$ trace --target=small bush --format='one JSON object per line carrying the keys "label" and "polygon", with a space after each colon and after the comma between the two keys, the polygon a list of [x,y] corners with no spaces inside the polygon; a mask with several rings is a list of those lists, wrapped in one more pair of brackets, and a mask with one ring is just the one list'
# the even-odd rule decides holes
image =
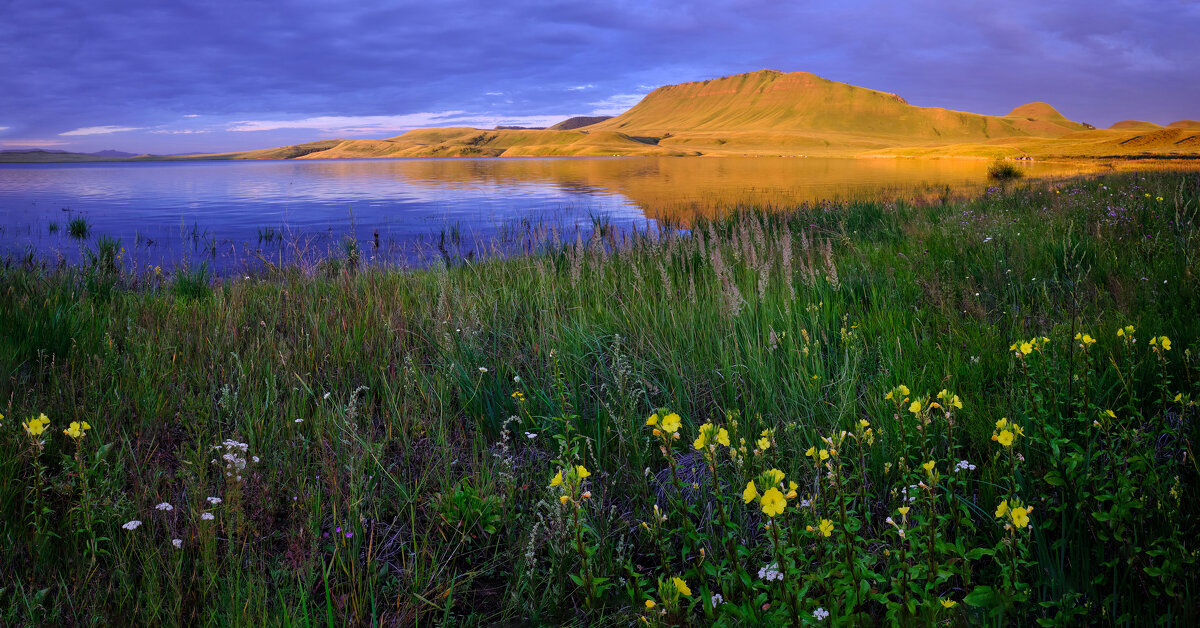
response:
{"label": "small bush", "polygon": [[1025,174],[1017,166],[1009,162],[998,160],[989,165],[988,172],[989,179],[1004,181],[1022,178]]}

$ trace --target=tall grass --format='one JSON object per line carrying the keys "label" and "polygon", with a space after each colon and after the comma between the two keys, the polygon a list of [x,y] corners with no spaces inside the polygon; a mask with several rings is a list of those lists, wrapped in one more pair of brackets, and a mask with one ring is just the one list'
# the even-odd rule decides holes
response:
{"label": "tall grass", "polygon": [[[162,622],[219,625],[288,623],[488,624],[781,623],[800,621],[963,623],[1196,622],[1196,430],[1200,181],[1193,173],[1146,173],[998,188],[967,202],[818,204],[776,214],[745,206],[681,232],[622,234],[608,228],[538,255],[398,272],[347,262],[315,275],[288,267],[245,279],[117,273],[102,299],[86,278],[114,273],[101,268],[48,270],[7,265],[0,272],[0,398],[0,519],[8,548],[0,572],[0,623]],[[704,422],[726,430],[730,444],[692,446]],[[765,494],[777,484],[787,509],[771,516]],[[43,412],[51,422],[34,438],[20,424]],[[71,421],[90,423],[82,437],[63,435]],[[1033,504],[1030,530],[1012,513]],[[674,412],[683,418],[674,431],[660,422]],[[760,496],[742,499],[751,478]]]}

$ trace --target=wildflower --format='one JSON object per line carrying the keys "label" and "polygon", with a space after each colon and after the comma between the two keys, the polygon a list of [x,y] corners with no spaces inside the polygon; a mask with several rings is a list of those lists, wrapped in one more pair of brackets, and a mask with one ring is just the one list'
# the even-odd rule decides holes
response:
{"label": "wildflower", "polygon": [[1020,344],[1020,349],[1021,353],[1027,355],[1031,353],[1033,349],[1032,343],[1028,342],[1024,342]]}
{"label": "wildflower", "polygon": [[1105,414],[1110,418],[1115,419],[1117,418],[1115,414],[1111,409],[1107,409],[1106,411],[1105,409]]}
{"label": "wildflower", "polygon": [[1122,328],[1118,328],[1116,335],[1119,337],[1131,337],[1135,331],[1135,327],[1132,325],[1128,325]]}
{"label": "wildflower", "polygon": [[897,509],[900,514],[905,517],[907,517],[906,516],[910,510],[910,506],[902,506]]}
{"label": "wildflower", "polygon": [[23,427],[31,437],[36,437],[41,436],[50,422],[44,413],[39,413],[38,418],[32,418],[28,421],[22,423]]}
{"label": "wildflower", "polygon": [[756,444],[760,450],[768,450],[771,444],[769,439],[764,436],[757,440]]}
{"label": "wildflower", "polygon": [[525,432],[525,436],[529,439],[535,439],[537,436],[537,434],[532,432]]}
{"label": "wildflower", "polygon": [[525,398],[524,394],[520,391],[514,391],[511,396],[515,400],[519,403],[525,402]]}
{"label": "wildflower", "polygon": [[1019,505],[1011,510],[1011,517],[1014,524],[1018,527],[1024,527],[1029,525],[1029,516],[1028,518],[1029,509]]}
{"label": "wildflower", "polygon": [[76,421],[72,421],[69,426],[70,427],[62,432],[67,435],[76,440],[81,439],[91,427],[86,421],[80,422]]}
{"label": "wildflower", "polygon": [[584,491],[586,492],[582,493],[581,498],[586,499],[590,498],[592,495],[590,491]]}
{"label": "wildflower", "polygon": [[968,461],[966,460],[961,460],[957,464],[955,468],[955,472],[970,470],[975,470],[976,466]]}
{"label": "wildflower", "polygon": [[585,467],[581,465],[576,465],[576,474],[578,479],[582,480],[587,478],[591,476],[591,474]]}
{"label": "wildflower", "polygon": [[201,514],[201,520],[208,521],[210,521],[214,519],[214,515],[213,514],[208,512],[205,512]]}
{"label": "wildflower", "polygon": [[648,426],[654,426],[658,424],[659,418],[656,412],[647,418],[645,425]]}
{"label": "wildflower", "polygon": [[570,499],[568,495],[563,495],[561,496],[560,497],[560,503],[564,505],[568,503]]}
{"label": "wildflower", "polygon": [[1013,444],[1013,433],[1007,430],[1002,430],[998,435],[997,440],[1002,446],[1009,447]]}
{"label": "wildflower", "polygon": [[650,609],[654,608],[657,604],[651,599],[647,599],[645,602],[645,608]]}
{"label": "wildflower", "polygon": [[132,520],[127,522],[121,526],[122,528],[130,531],[134,530],[143,523],[139,520]]}
{"label": "wildflower", "polygon": [[552,479],[550,487],[552,487],[561,485],[563,483],[563,479],[562,470],[560,469],[557,473]]}
{"label": "wildflower", "polygon": [[935,466],[935,461],[931,460],[921,465],[926,471],[931,473]]}
{"label": "wildflower", "polygon": [[923,406],[920,400],[914,400],[909,406],[908,410],[912,413],[916,414],[921,412]]}
{"label": "wildflower", "polygon": [[812,614],[815,619],[819,621],[822,621],[828,618],[830,614],[828,611],[820,607],[814,610]]}
{"label": "wildflower", "polygon": [[957,605],[957,601],[944,599],[939,600],[943,607],[948,609],[953,607]]}
{"label": "wildflower", "polygon": [[774,486],[779,484],[785,479],[785,475],[780,469],[772,469],[762,474],[766,484]]}
{"label": "wildflower", "polygon": [[789,483],[789,492],[785,496],[786,499],[796,499],[797,495],[798,484],[793,481]]}
{"label": "wildflower", "polygon": [[775,580],[782,580],[782,572],[778,569],[777,564],[773,563],[771,564],[760,568],[758,572],[758,577],[762,580],[770,581]]}
{"label": "wildflower", "polygon": [[672,434],[677,432],[681,424],[681,417],[675,413],[671,413],[662,419],[662,423],[661,426],[664,432]]}
{"label": "wildflower", "polygon": [[478,369],[481,374],[485,374],[488,373],[488,369],[483,366],[478,367]]}
{"label": "wildflower", "polygon": [[723,596],[719,593],[714,593],[710,599],[710,603],[712,608],[716,608],[720,604],[724,602]]}
{"label": "wildflower", "polygon": [[206,501],[212,505],[216,505],[222,503],[222,499],[218,497],[208,497],[207,496]]}
{"label": "wildflower", "polygon": [[765,491],[761,498],[762,511],[769,517],[773,518],[783,512],[786,506],[786,499],[780,490],[773,487]]}
{"label": "wildflower", "polygon": [[353,533],[349,531],[345,532],[345,538],[349,539],[350,538],[353,536]]}
{"label": "wildflower", "polygon": [[1162,350],[1167,351],[1171,350],[1171,342],[1169,338],[1165,336],[1159,336],[1151,339],[1149,344],[1152,346],[1156,346],[1156,342],[1161,345]]}
{"label": "wildflower", "polygon": [[832,533],[834,527],[832,521],[828,519],[822,519],[818,527],[821,534],[825,537],[830,537]]}
{"label": "wildflower", "polygon": [[685,596],[691,596],[691,591],[684,579],[677,577],[673,577],[672,582],[679,593]]}
{"label": "wildflower", "polygon": [[158,503],[155,508],[161,511],[172,511],[174,508],[170,503],[166,502]]}
{"label": "wildflower", "polygon": [[998,506],[995,512],[995,518],[1003,518],[1009,511],[1008,500],[1003,500]]}
{"label": "wildflower", "polygon": [[952,394],[946,389],[944,389],[938,393],[937,398],[946,402],[947,406],[951,406],[962,410],[962,403],[958,395]]}
{"label": "wildflower", "polygon": [[180,549],[182,546],[182,540],[180,539],[172,539],[171,543],[176,549]]}

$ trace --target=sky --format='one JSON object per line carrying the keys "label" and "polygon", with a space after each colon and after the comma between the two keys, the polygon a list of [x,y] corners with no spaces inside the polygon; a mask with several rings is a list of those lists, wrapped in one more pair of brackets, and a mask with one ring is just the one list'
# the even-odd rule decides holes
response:
{"label": "sky", "polygon": [[86,152],[104,150],[164,154],[245,150],[333,138],[385,138],[421,126],[545,126],[575,115],[619,115],[655,87],[764,69],[813,72],[828,79],[899,94],[911,104],[1000,115],[1025,102],[1048,101],[1069,118],[1102,127],[1127,118],[1166,124],[1179,119],[1200,119],[1200,0],[1005,0],[685,1],[377,0],[0,0],[0,150],[31,147]]}

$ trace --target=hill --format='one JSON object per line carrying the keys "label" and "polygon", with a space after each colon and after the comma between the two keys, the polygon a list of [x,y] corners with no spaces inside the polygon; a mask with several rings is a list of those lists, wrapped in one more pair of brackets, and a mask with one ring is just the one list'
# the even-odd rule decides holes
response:
{"label": "hill", "polygon": [[572,130],[592,125],[609,119],[613,116],[575,116],[551,126],[549,130],[563,131],[564,130]]}

